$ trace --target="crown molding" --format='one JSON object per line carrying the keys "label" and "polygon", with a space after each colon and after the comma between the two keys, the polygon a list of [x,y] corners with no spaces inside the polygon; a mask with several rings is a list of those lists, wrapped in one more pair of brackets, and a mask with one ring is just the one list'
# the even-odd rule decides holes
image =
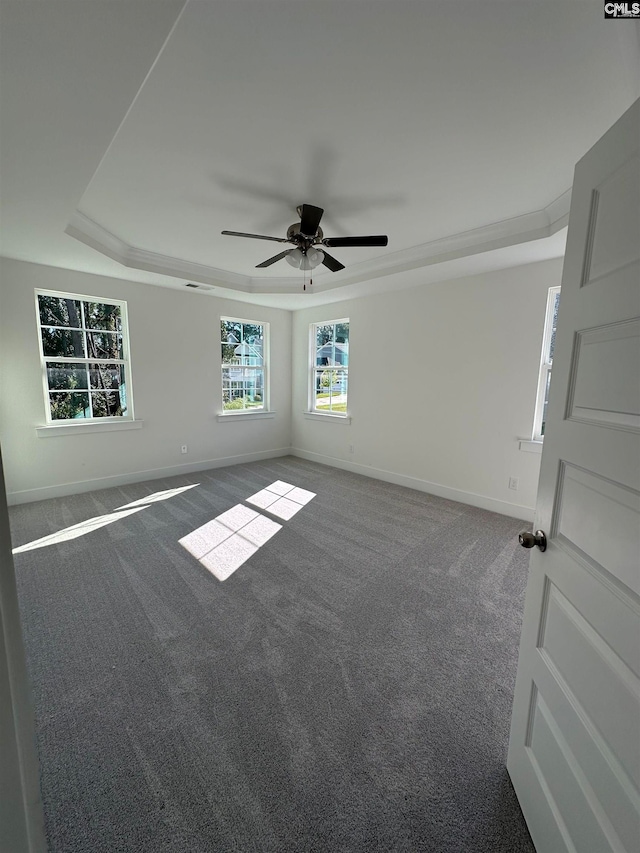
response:
{"label": "crown molding", "polygon": [[[372,279],[424,267],[552,236],[568,224],[571,195],[570,188],[543,209],[416,246],[352,265],[347,271],[321,276],[314,285],[314,291],[321,292]],[[65,229],[65,233],[127,267],[216,286],[247,293],[264,294],[293,293],[299,291],[299,277],[264,278],[247,276],[133,247],[79,211],[75,211]]]}
{"label": "crown molding", "polygon": [[237,290],[245,292],[253,292],[251,277],[149,251],[131,246],[79,211],[75,211],[65,229],[65,233],[126,267],[144,270],[151,272]]}

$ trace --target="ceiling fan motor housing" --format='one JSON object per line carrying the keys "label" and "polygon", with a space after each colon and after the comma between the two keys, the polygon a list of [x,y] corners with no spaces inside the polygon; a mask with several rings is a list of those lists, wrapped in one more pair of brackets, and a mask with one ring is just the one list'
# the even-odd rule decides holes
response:
{"label": "ceiling fan motor housing", "polygon": [[314,237],[310,237],[302,233],[301,228],[301,222],[291,224],[287,231],[287,239],[302,244],[312,245],[310,244],[323,239],[323,231],[319,226]]}

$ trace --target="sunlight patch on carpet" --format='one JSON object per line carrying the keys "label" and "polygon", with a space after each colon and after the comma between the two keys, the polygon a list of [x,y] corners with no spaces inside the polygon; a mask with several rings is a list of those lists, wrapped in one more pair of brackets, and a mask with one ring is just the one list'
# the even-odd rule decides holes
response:
{"label": "sunlight patch on carpet", "polygon": [[178,495],[199,485],[200,484],[192,484],[183,486],[154,493],[148,496],[129,503],[122,506],[116,509],[123,509],[136,506],[145,505],[165,500]]}
{"label": "sunlight patch on carpet", "polygon": [[289,520],[305,505],[317,495],[312,492],[282,481],[277,481],[247,499],[248,503],[255,505],[284,520]]}
{"label": "sunlight patch on carpet", "polygon": [[220,581],[224,581],[276,533],[281,529],[281,525],[245,506],[238,504],[179,540],[180,544]]}
{"label": "sunlight patch on carpet", "polygon": [[16,554],[72,540],[105,526],[145,508],[147,505],[118,510],[108,514],[88,519],[80,523],[13,549],[12,553]]}
{"label": "sunlight patch on carpet", "polygon": [[13,549],[13,554],[20,553],[75,539],[130,515],[142,509],[147,508],[149,504],[169,499],[199,485],[198,483],[161,491],[116,508],[113,512],[100,516],[88,519],[82,522]]}

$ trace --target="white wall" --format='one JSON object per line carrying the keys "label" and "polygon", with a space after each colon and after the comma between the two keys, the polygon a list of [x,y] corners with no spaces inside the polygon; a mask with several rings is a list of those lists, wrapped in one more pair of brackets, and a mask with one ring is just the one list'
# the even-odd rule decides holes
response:
{"label": "white wall", "polygon": [[[285,453],[289,450],[309,458],[516,516],[532,518],[541,457],[519,450],[518,441],[531,435],[547,290],[561,282],[562,259],[294,312],[252,306],[190,291],[183,292],[3,259],[0,263],[0,434],[10,503]],[[33,292],[35,287],[127,300],[129,312],[135,417],[144,421],[141,430],[38,438],[34,427],[45,422]],[[221,314],[271,323],[271,389],[276,418],[231,424],[218,422],[220,391],[218,322]],[[307,407],[308,323],[348,316],[351,322],[349,425],[308,420],[302,414]],[[519,491],[508,489],[509,477],[519,477]],[[186,457],[179,453],[182,443],[190,448]],[[169,401],[177,393],[180,405]]]}
{"label": "white wall", "polygon": [[[541,456],[519,450],[518,441],[531,435],[548,287],[560,285],[563,259],[559,259],[296,312],[293,325],[293,448],[300,455],[518,517],[532,518]],[[307,406],[309,323],[342,318],[350,318],[350,352],[349,425],[307,419],[302,415]],[[519,478],[519,491],[509,490],[509,477]]]}
{"label": "white wall", "polygon": [[[188,290],[180,291],[4,259],[0,260],[0,431],[8,496],[11,503],[42,498],[202,468],[286,453],[290,446],[291,381],[291,312],[254,306]],[[38,351],[34,292],[37,288],[127,300],[128,309],[135,418],[143,421],[143,429],[39,438],[35,428],[45,422],[41,369]],[[276,413],[275,418],[219,424],[216,417],[221,408],[219,321],[221,314],[271,323],[271,407]],[[188,445],[188,455],[180,454],[180,445]]]}

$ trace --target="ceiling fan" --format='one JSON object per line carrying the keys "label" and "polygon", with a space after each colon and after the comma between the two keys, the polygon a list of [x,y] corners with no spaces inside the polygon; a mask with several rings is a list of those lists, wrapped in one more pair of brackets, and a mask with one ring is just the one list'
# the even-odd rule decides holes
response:
{"label": "ceiling fan", "polygon": [[233,231],[221,231],[223,235],[252,238],[293,244],[294,248],[286,250],[257,265],[256,268],[265,268],[284,258],[293,266],[299,269],[308,270],[322,264],[334,272],[344,269],[344,265],[324,250],[315,247],[351,247],[388,246],[388,237],[384,235],[349,237],[324,237],[320,224],[324,209],[308,204],[302,204],[296,208],[300,220],[289,227],[285,238],[274,237]]}

